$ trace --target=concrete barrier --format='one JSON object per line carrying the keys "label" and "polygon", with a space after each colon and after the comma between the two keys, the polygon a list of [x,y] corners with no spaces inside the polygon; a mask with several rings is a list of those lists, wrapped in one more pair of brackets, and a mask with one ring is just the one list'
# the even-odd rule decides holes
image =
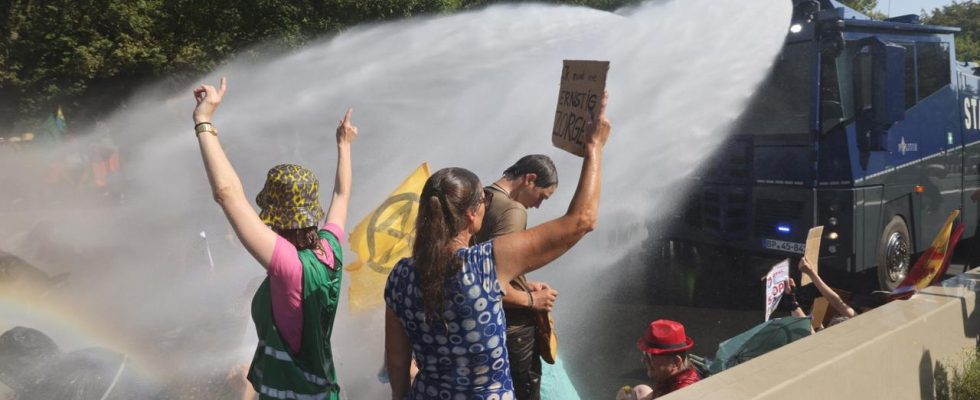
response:
{"label": "concrete barrier", "polygon": [[716,375],[662,398],[666,400],[698,399],[703,400],[771,399],[776,400],[895,399],[934,399],[936,377],[961,366],[967,351],[977,345],[980,332],[980,315],[977,311],[977,292],[980,288],[980,269],[975,269],[944,282],[944,286],[927,288],[906,301],[895,301]]}

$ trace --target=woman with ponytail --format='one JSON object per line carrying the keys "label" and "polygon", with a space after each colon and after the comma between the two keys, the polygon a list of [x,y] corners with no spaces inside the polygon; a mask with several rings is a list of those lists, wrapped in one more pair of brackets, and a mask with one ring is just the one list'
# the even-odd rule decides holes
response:
{"label": "woman with ponytail", "polygon": [[[427,180],[422,190],[412,257],[401,260],[390,273],[386,287],[385,353],[393,400],[449,399],[514,400],[514,393],[510,375],[505,338],[506,325],[501,301],[504,287],[517,276],[536,270],[564,253],[596,226],[601,178],[602,150],[612,128],[605,114],[606,97],[601,102],[599,123],[590,129],[586,139],[586,151],[577,188],[565,215],[528,230],[502,236],[490,241],[468,247],[471,237],[480,230],[487,202],[492,192],[485,192],[476,174],[461,168],[447,168],[438,171]],[[413,358],[420,368],[418,374],[412,382],[409,373]]]}

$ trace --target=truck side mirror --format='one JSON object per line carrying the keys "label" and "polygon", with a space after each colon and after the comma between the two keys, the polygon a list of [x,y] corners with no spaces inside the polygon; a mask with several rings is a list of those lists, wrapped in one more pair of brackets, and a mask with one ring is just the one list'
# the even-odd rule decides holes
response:
{"label": "truck side mirror", "polygon": [[905,48],[900,45],[883,41],[876,36],[857,41],[852,50],[853,72],[854,98],[856,125],[862,150],[885,150],[888,128],[896,122],[904,119],[905,106],[904,101],[905,94],[904,73]]}
{"label": "truck side mirror", "polygon": [[896,122],[904,119],[905,107],[905,97],[904,66],[906,50],[903,46],[888,42],[884,42],[873,54],[874,74],[875,78],[873,99],[874,119],[877,124],[886,129]]}

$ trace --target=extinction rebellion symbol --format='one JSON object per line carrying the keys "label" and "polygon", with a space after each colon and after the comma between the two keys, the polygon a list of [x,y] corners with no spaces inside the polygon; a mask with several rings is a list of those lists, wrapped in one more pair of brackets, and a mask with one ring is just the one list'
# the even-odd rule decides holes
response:
{"label": "extinction rebellion symbol", "polygon": [[[418,204],[419,196],[415,193],[401,193],[388,198],[372,215],[367,230],[368,257],[366,263],[370,269],[382,274],[387,274],[398,260],[392,258],[396,254],[414,241],[414,230],[412,218],[412,212],[413,206]],[[378,243],[385,235],[397,240],[395,246],[385,249],[379,248]]]}

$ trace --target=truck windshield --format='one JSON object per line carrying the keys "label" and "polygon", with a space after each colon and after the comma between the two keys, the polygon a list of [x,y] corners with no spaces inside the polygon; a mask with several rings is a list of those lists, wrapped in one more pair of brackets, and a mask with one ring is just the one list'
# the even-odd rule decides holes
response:
{"label": "truck windshield", "polygon": [[810,111],[811,88],[813,64],[812,44],[808,43],[786,44],[781,51],[772,70],[753,96],[747,109],[738,120],[736,133],[760,135],[799,134],[807,134],[809,130],[808,118]]}

